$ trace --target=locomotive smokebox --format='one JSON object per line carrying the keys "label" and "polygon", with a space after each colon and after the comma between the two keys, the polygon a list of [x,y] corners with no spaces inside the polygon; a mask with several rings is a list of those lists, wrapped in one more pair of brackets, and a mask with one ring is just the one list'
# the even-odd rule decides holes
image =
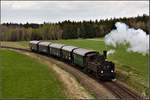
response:
{"label": "locomotive smokebox", "polygon": [[107,58],[107,51],[105,50],[104,49],[103,54],[105,58],[106,60]]}

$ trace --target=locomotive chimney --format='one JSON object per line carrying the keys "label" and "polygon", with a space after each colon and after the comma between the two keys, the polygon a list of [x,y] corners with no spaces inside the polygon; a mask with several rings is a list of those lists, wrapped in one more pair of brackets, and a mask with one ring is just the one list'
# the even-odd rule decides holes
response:
{"label": "locomotive chimney", "polygon": [[105,58],[106,60],[107,58],[107,51],[105,50],[104,49],[103,54]]}

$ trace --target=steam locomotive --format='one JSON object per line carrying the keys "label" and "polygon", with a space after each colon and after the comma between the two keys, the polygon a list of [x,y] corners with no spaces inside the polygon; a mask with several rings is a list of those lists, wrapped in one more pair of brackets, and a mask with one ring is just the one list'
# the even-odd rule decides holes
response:
{"label": "steam locomotive", "polygon": [[34,40],[36,41],[30,41],[29,46],[31,51],[39,53],[42,53],[47,55],[52,56],[59,58],[60,58],[65,61],[70,62],[70,63],[80,67],[82,69],[93,74],[95,74],[98,79],[103,80],[111,80],[115,79],[115,66],[113,62],[105,60],[107,59],[107,51],[103,51],[103,54],[100,54],[99,52],[92,50],[90,50],[73,46],[69,46],[69,45],[55,43],[42,41],[38,41]]}

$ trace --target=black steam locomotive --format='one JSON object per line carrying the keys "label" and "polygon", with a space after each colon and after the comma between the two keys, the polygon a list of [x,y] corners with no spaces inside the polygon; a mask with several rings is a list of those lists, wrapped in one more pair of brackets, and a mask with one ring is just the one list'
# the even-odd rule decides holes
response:
{"label": "black steam locomotive", "polygon": [[101,54],[98,52],[93,50],[89,50],[73,46],[71,46],[63,44],[54,43],[50,42],[34,41],[30,41],[29,45],[31,50],[35,52],[41,53],[63,59],[64,60],[78,66],[82,69],[93,74],[94,73],[99,79],[104,80],[111,80],[115,79],[115,67],[114,63],[110,62],[111,61],[106,61],[107,53],[106,51],[103,51],[103,54]]}

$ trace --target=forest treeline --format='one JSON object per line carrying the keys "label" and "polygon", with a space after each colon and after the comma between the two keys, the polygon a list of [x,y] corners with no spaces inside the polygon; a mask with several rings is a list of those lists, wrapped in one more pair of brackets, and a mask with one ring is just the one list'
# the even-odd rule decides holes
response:
{"label": "forest treeline", "polygon": [[46,23],[40,24],[28,23],[24,24],[8,23],[4,23],[0,25],[0,40],[3,41],[15,41],[40,40],[50,40],[67,39],[86,38],[104,37],[107,34],[113,29],[115,29],[115,23],[117,22],[121,22],[125,23],[131,27],[136,29],[140,28],[144,30],[148,35],[149,33],[149,17],[148,15],[144,15],[142,16],[133,17],[125,18],[127,17],[121,18],[116,18],[110,19],[90,21],[82,21],[78,22],[66,20],[66,21],[55,23]]}

